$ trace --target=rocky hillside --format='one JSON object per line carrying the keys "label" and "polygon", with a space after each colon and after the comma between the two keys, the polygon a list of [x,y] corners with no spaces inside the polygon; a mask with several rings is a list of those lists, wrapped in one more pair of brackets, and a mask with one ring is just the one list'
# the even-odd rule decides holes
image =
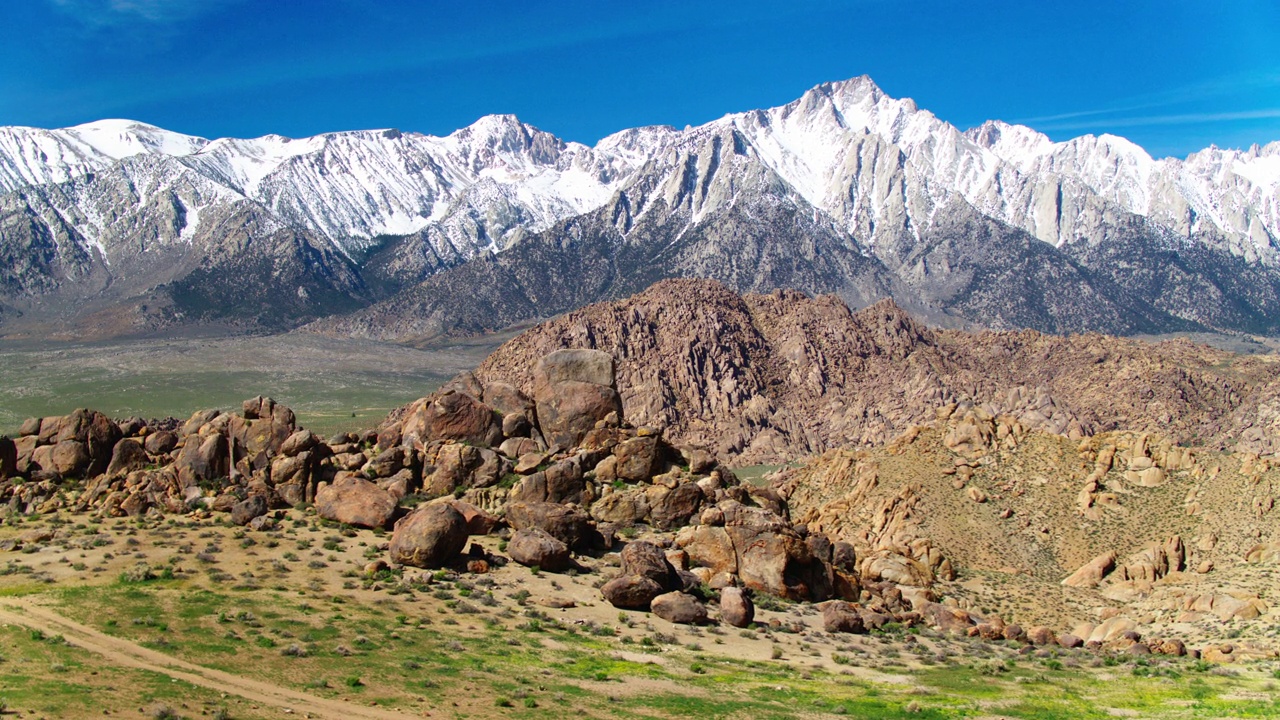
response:
{"label": "rocky hillside", "polygon": [[1099,639],[1137,628],[1144,635],[1214,636],[1225,624],[1236,629],[1235,635],[1266,642],[1266,632],[1249,621],[1277,613],[1276,586],[1270,574],[1280,556],[1276,503],[1280,498],[1280,472],[1272,459],[1181,447],[1160,434],[1116,430],[1081,439],[1025,428],[1012,415],[992,416],[976,406],[947,407],[890,443],[865,450],[834,450],[798,469],[782,472],[773,485],[788,502],[793,520],[830,537],[853,544],[859,557],[892,560],[898,581],[925,587],[932,581],[931,567],[964,568],[966,592],[974,607],[986,607],[1028,622],[1069,625],[1078,637]]}
{"label": "rocky hillside", "polygon": [[1274,453],[1280,418],[1280,365],[1271,356],[1240,356],[1181,340],[1156,343],[1091,334],[1062,337],[1034,332],[970,332],[926,327],[888,300],[855,312],[836,296],[809,297],[794,291],[740,296],[717,282],[671,279],[626,300],[596,304],[533,327],[496,351],[475,372],[486,381],[501,380],[528,387],[521,370],[539,356],[560,348],[602,349],[618,358],[618,384],[627,416],[639,423],[665,427],[668,436],[710,449],[738,464],[787,461],[839,447],[880,444],[929,419],[939,406],[968,402],[992,414],[1014,416],[1022,426],[1080,438],[1115,429],[1159,431],[1178,442]]}
{"label": "rocky hillside", "polygon": [[[646,127],[621,131],[590,147],[566,142],[508,116],[489,116],[444,138],[390,130],[331,133],[310,138],[203,139],[129,121],[107,120],[66,129],[0,128],[0,329],[9,334],[42,334],[55,323],[71,334],[120,335],[188,325],[225,323],[248,329],[291,327],[319,317],[318,332],[407,341],[493,329],[632,294],[665,277],[715,278],[741,293],[793,288],[813,294],[835,293],[858,308],[887,295],[937,325],[1121,334],[1205,328],[1280,333],[1280,173],[1280,142],[1244,151],[1209,149],[1186,158],[1157,160],[1124,139],[1105,135],[1055,143],[1031,129],[992,121],[965,133],[863,78],[816,86],[785,106],[734,114],[693,128]],[[295,252],[281,249],[281,232],[295,242]]]}
{"label": "rocky hillside", "polygon": [[[824,633],[863,633],[916,625],[1018,645],[1146,654],[1194,655],[1220,663],[1274,655],[1275,588],[1269,575],[1280,554],[1273,516],[1280,473],[1268,459],[1184,448],[1153,434],[1114,431],[1079,440],[1025,428],[1017,418],[968,405],[948,406],[888,444],[861,451],[833,451],[805,467],[783,473],[767,488],[742,482],[713,455],[627,419],[613,357],[596,349],[555,350],[526,366],[528,393],[509,383],[464,373],[433,394],[391,413],[376,429],[322,439],[298,426],[291,410],[261,396],[245,402],[239,413],[204,411],[185,421],[113,420],[91,410],[28,420],[18,439],[0,438],[0,523],[31,514],[69,513],[96,518],[180,514],[207,520],[216,513],[257,533],[278,530],[281,519],[312,513],[354,535],[359,528],[393,531],[364,573],[407,590],[427,585],[404,569],[441,567],[476,576],[511,562],[551,573],[610,568],[591,594],[620,609],[648,611],[670,623],[751,626],[757,602],[820,603]],[[0,554],[50,540],[52,531],[41,529],[0,541]],[[496,552],[467,539],[486,534],[501,537]],[[794,633],[817,630],[795,619],[777,628]]]}

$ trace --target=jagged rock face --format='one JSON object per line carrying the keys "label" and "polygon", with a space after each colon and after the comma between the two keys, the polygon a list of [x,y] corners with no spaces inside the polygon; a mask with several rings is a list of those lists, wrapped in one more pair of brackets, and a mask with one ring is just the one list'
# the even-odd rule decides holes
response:
{"label": "jagged rock face", "polygon": [[[817,86],[786,106],[735,114],[693,129],[639,128],[611,135],[592,148],[562,141],[508,116],[490,116],[443,139],[394,130],[335,133],[294,140],[277,136],[209,141],[126,121],[104,121],[63,130],[0,127],[0,322],[22,328],[52,302],[78,316],[107,312],[114,320],[70,328],[119,334],[253,316],[259,326],[291,326],[385,298],[367,310],[317,327],[318,331],[403,340],[496,329],[639,291],[659,278],[714,277],[740,292],[793,288],[812,293],[836,292],[856,307],[890,295],[934,321],[1059,332],[1091,330],[1123,333],[1205,326],[1274,333],[1280,301],[1280,177],[1275,171],[1280,142],[1245,152],[1210,149],[1183,160],[1154,160],[1123,138],[1090,136],[1056,144],[1031,129],[990,122],[965,134],[907,100],[893,99],[865,78]],[[245,306],[218,278],[263,272],[265,258],[288,277],[269,296],[290,306],[272,316],[266,295]],[[281,234],[301,246],[287,252]]]}
{"label": "jagged rock face", "polygon": [[1159,430],[1176,440],[1221,443],[1247,442],[1270,448],[1264,428],[1280,422],[1274,398],[1280,390],[1280,369],[1263,359],[1237,356],[1180,340],[1154,344],[1095,335],[1060,337],[1031,332],[977,333],[927,328],[892,303],[880,303],[854,313],[835,296],[811,298],[792,291],[740,297],[721,284],[705,281],[665,281],[628,300],[590,306],[530,329],[500,348],[476,370],[484,382],[503,381],[520,386],[523,369],[535,359],[560,348],[598,349],[617,357],[617,383],[626,417],[635,423],[665,427],[669,437],[711,449],[742,464],[788,460],[842,446],[882,443],[934,417],[935,409],[951,402],[986,414],[957,430],[975,436],[997,431],[991,417],[1013,415],[1024,428],[1084,436],[1120,427]]}

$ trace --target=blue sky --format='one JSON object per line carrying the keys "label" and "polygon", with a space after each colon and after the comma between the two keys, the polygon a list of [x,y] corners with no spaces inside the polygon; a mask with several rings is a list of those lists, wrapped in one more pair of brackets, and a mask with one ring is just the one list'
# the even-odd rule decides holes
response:
{"label": "blue sky", "polygon": [[509,113],[562,137],[590,144],[613,131],[644,124],[695,125],[732,112],[787,103],[820,82],[868,74],[892,96],[909,98],[963,129],[992,118],[1028,124],[1059,140],[1081,134],[1109,132],[1131,138],[1157,156],[1186,154],[1209,144],[1240,148],[1280,139],[1280,2],[1273,0],[1160,0],[973,2],[926,0],[671,2],[665,0],[625,3],[606,0],[427,2],[391,0],[3,0],[0,8],[0,124],[60,127],[106,117],[129,117],[195,135],[252,137],[272,132],[295,137],[335,130],[390,127],[443,135],[488,113]]}

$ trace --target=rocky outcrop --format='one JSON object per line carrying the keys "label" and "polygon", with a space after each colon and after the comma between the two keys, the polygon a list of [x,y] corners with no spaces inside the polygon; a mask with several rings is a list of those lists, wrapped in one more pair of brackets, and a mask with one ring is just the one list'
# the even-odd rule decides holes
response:
{"label": "rocky outcrop", "polygon": [[563,571],[572,565],[569,546],[563,541],[536,527],[519,530],[514,533],[508,542],[506,550],[513,561],[528,567],[534,567],[553,572]]}
{"label": "rocky outcrop", "polygon": [[468,538],[466,521],[458,511],[448,504],[433,504],[419,508],[397,522],[391,540],[389,552],[393,562],[425,568],[438,567],[451,561],[462,551]]}
{"label": "rocky outcrop", "polygon": [[564,348],[602,350],[617,358],[616,379],[624,416],[637,425],[660,427],[674,443],[700,446],[742,465],[787,460],[845,446],[870,446],[888,442],[913,426],[933,422],[936,408],[949,405],[960,415],[947,442],[966,457],[1012,433],[1043,431],[1079,438],[1118,428],[1161,433],[1171,444],[1147,459],[1126,458],[1128,483],[1145,487],[1162,483],[1179,442],[1243,443],[1246,429],[1271,422],[1280,428],[1280,411],[1257,410],[1280,393],[1280,369],[1273,364],[1181,341],[1154,344],[1093,334],[1062,337],[1029,332],[968,332],[927,328],[889,301],[854,311],[834,296],[809,297],[792,291],[740,296],[713,281],[666,280],[629,299],[593,305],[539,325],[505,344],[476,370],[477,377],[535,391],[525,369],[545,354]]}

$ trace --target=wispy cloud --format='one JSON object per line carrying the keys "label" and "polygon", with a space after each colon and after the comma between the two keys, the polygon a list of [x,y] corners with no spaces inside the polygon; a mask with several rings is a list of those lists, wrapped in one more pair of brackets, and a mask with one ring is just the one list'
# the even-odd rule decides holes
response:
{"label": "wispy cloud", "polygon": [[1036,127],[1048,130],[1077,130],[1168,125],[1189,125],[1280,118],[1280,108],[1230,112],[1200,113],[1182,113],[1109,118],[1075,122],[1050,122],[1042,123]]}
{"label": "wispy cloud", "polygon": [[[1125,101],[1109,106],[1031,117],[1018,118],[1012,121],[1045,130],[1068,130],[1204,123],[1274,118],[1277,111],[1271,109],[1231,112],[1186,112],[1186,106],[1231,96],[1253,95],[1280,88],[1280,74],[1265,73],[1218,78],[1180,86],[1156,92],[1132,96]],[[1151,113],[1135,116],[1127,114],[1139,111],[1166,108],[1173,110],[1179,106],[1184,107],[1182,112]],[[1072,122],[1083,118],[1099,118],[1095,120]]]}
{"label": "wispy cloud", "polygon": [[166,25],[190,19],[243,1],[239,0],[48,0],[55,7],[88,27],[101,28],[124,25],[134,25],[141,22],[157,25]]}

